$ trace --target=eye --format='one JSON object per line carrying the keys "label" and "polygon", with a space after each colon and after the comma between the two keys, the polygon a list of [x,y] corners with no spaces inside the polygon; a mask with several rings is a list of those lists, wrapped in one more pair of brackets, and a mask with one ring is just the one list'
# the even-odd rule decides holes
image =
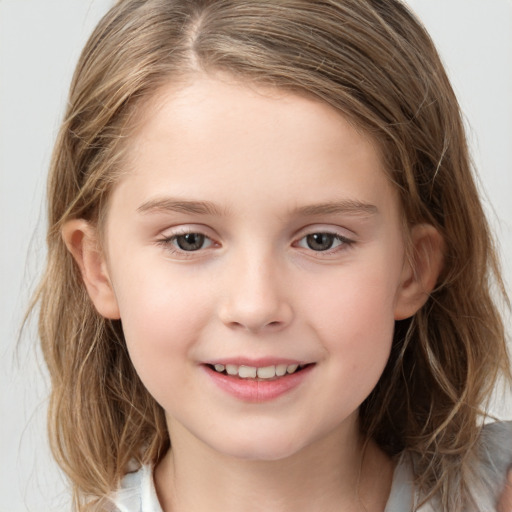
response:
{"label": "eye", "polygon": [[194,232],[185,232],[168,236],[159,241],[165,248],[174,253],[187,252],[196,252],[211,247],[214,243],[211,239],[202,233]]}
{"label": "eye", "polygon": [[177,235],[171,238],[173,243],[180,249],[184,251],[196,251],[205,247],[205,242],[209,241],[205,235],[198,233],[186,233],[188,234]]}
{"label": "eye", "polygon": [[318,232],[309,234],[300,239],[297,245],[304,248],[310,249],[317,252],[322,252],[331,250],[343,245],[349,245],[353,242],[338,234],[326,232]]}

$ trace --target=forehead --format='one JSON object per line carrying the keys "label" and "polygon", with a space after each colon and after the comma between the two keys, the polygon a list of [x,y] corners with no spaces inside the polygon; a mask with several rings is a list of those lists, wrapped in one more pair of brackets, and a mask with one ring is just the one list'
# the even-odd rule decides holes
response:
{"label": "forehead", "polygon": [[185,84],[164,86],[145,106],[134,131],[127,141],[128,181],[132,181],[139,194],[145,194],[148,200],[156,194],[183,195],[186,199],[212,195],[233,199],[250,199],[257,193],[262,200],[277,190],[281,191],[281,198],[306,205],[314,190],[329,202],[338,200],[338,193],[345,200],[366,201],[365,197],[351,197],[390,187],[377,144],[332,107],[314,98],[277,89],[246,84],[226,75],[215,76],[199,75]]}
{"label": "forehead", "polygon": [[[265,81],[257,82],[250,78],[214,70],[208,72],[192,71],[180,76],[166,84],[160,86],[151,95],[140,102],[132,118],[130,133],[137,137],[142,135],[149,125],[156,126],[171,110],[177,122],[182,122],[201,111],[205,115],[217,116],[218,121],[234,119],[237,114],[251,114],[246,119],[248,128],[265,117],[267,123],[272,123],[275,118],[286,115],[290,120],[292,115],[305,121],[307,116],[318,119],[319,115],[327,121],[338,124],[338,128],[349,128],[377,150],[381,147],[378,138],[372,136],[358,123],[354,114],[341,112],[307,90],[295,90],[270,84]],[[301,125],[294,125],[297,130]]]}

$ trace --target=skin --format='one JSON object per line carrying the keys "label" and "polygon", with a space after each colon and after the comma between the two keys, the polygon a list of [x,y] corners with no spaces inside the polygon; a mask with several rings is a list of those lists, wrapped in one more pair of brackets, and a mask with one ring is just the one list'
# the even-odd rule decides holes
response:
{"label": "skin", "polygon": [[497,512],[512,512],[512,470],[509,469],[507,476],[507,479],[505,487],[500,499],[497,509]]}
{"label": "skin", "polygon": [[[334,109],[313,99],[273,90],[251,88],[225,76],[196,76],[180,90],[168,86],[158,95],[130,142],[126,175],[112,192],[101,251],[94,228],[81,219],[68,222],[62,235],[80,265],[89,294],[99,312],[109,318],[121,318],[130,356],[145,386],[165,410],[173,447],[155,470],[155,484],[164,511],[219,510],[328,511],[383,511],[389,492],[394,464],[370,441],[365,452],[358,428],[358,408],[377,382],[388,359],[395,320],[410,317],[422,306],[435,283],[442,261],[440,236],[430,225],[415,226],[409,235],[416,255],[413,268],[406,255],[399,200],[383,168],[378,148]],[[293,389],[271,400],[246,401],[218,387],[204,364],[244,358],[295,361],[312,365]],[[194,250],[184,250],[185,233],[204,235],[204,243]],[[311,245],[314,234],[326,234],[333,247]]]}

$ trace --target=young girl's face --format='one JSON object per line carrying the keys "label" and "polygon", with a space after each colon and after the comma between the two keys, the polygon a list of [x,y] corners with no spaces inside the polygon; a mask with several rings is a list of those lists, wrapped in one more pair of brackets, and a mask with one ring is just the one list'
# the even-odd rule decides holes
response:
{"label": "young girl's face", "polygon": [[128,172],[111,194],[104,236],[105,263],[100,267],[105,279],[91,295],[101,313],[121,319],[131,359],[145,386],[165,410],[173,444],[183,439],[231,456],[255,459],[280,459],[308,447],[332,449],[331,442],[353,442],[357,431],[357,410],[379,379],[389,355],[395,319],[411,315],[415,307],[410,301],[413,274],[405,260],[401,216],[397,194],[386,176],[377,148],[332,108],[316,100],[289,93],[247,86],[225,76],[213,78],[198,76],[182,89],[170,87],[158,95],[129,144]]}

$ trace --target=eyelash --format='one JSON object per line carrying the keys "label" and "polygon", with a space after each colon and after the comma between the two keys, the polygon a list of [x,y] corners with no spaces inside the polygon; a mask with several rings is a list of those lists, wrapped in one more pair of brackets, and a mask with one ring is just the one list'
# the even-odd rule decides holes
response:
{"label": "eyelash", "polygon": [[[338,233],[324,230],[310,232],[304,235],[292,244],[293,246],[303,248],[310,251],[319,257],[328,256],[346,250],[356,242]],[[216,244],[216,242],[202,232],[193,230],[184,230],[158,240],[157,243],[163,247],[172,254],[177,254],[184,258],[194,257],[194,255]],[[312,237],[316,235],[326,235],[332,238],[332,243],[339,242],[334,248],[330,247],[324,250],[315,250],[310,247],[306,247],[299,245],[302,241],[307,241],[308,237]],[[186,250],[177,246],[179,239],[188,235],[197,235],[202,237],[202,242],[201,247],[193,250]],[[209,242],[207,247],[203,247],[205,241]]]}
{"label": "eyelash", "polygon": [[210,242],[208,247],[214,245],[215,243],[212,239],[203,233],[199,231],[193,230],[184,230],[158,240],[157,243],[165,248],[165,250],[173,254],[177,254],[184,258],[193,257],[195,253],[201,252],[201,250],[205,247],[201,247],[195,250],[190,250],[188,251],[177,246],[176,245],[179,238],[189,235],[198,235],[203,238],[203,242],[208,241]]}
{"label": "eyelash", "polygon": [[311,250],[315,255],[321,256],[328,256],[346,250],[355,243],[354,240],[352,240],[335,232],[319,230],[308,233],[300,238],[294,245],[301,247],[299,244],[304,240],[306,240],[306,245],[308,237],[312,237],[316,235],[320,235],[332,237],[331,243],[339,242],[339,244],[334,247],[330,247],[324,250],[315,250],[310,247],[303,247],[303,248]]}

